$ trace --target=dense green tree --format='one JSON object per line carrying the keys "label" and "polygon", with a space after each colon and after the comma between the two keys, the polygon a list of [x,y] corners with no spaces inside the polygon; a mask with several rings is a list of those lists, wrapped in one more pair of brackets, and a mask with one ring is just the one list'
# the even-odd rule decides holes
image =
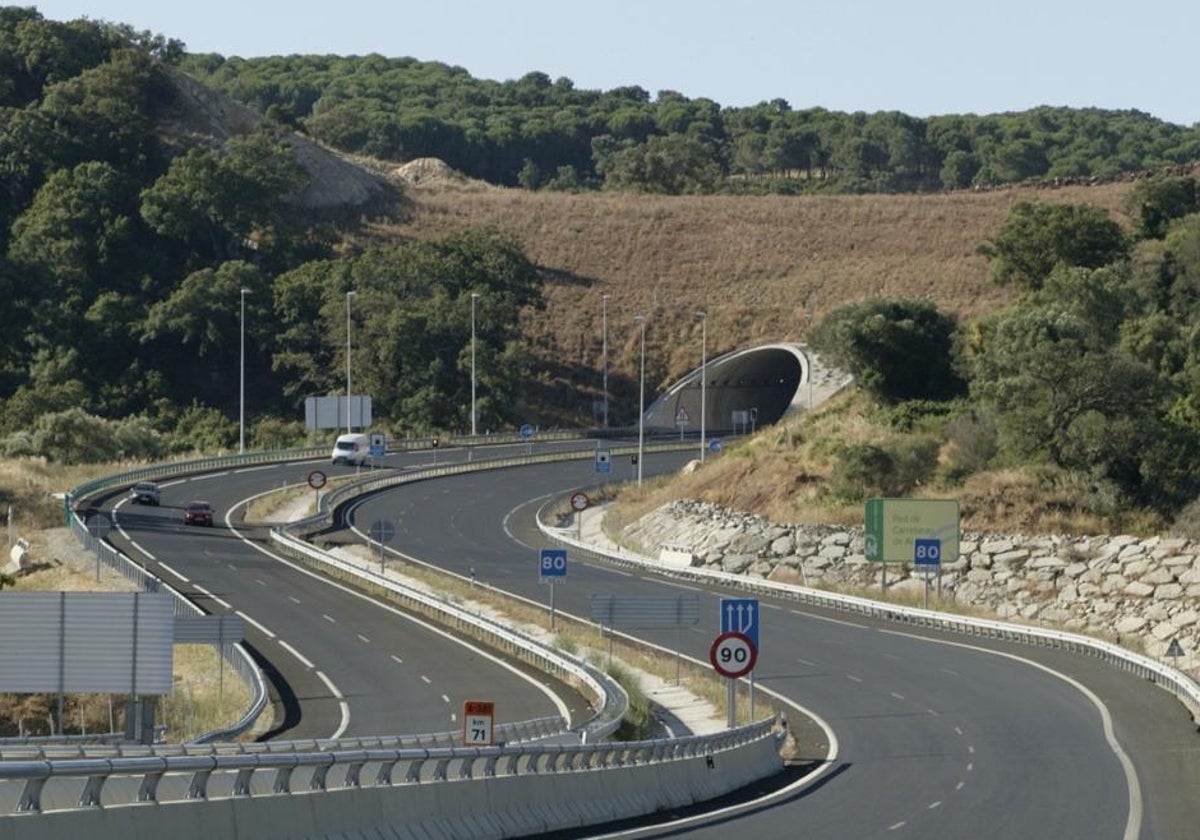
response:
{"label": "dense green tree", "polygon": [[[980,403],[994,412],[1004,449],[1020,458],[1040,458],[1062,467],[1100,472],[1101,476],[1119,481],[1128,490],[1135,489],[1136,464],[1130,465],[1126,457],[1143,451],[1154,442],[1155,414],[1161,392],[1152,370],[1114,343],[1115,336],[1098,334],[1086,320],[1057,306],[1030,304],[984,322],[981,340],[971,358],[972,394]],[[1114,433],[1106,440],[1103,433],[1106,424]]]}
{"label": "dense green tree", "polygon": [[1024,290],[1036,290],[1042,286],[1053,269],[1060,265],[1096,268],[1124,258],[1128,252],[1128,243],[1120,227],[1102,210],[1091,205],[1019,202],[1008,214],[996,238],[981,246],[981,252],[992,261],[992,278],[999,284],[1012,284]]}
{"label": "dense green tree", "polygon": [[298,163],[290,146],[268,129],[229,141],[226,152],[195,149],[175,159],[162,177],[142,193],[141,215],[156,232],[177,242],[181,254],[187,254],[193,267],[232,259],[261,260],[289,247],[282,200],[305,183],[308,175]]}
{"label": "dense green tree", "polygon": [[1139,183],[1129,194],[1126,200],[1126,208],[1137,221],[1139,234],[1143,237],[1161,239],[1166,235],[1170,223],[1187,215],[1200,212],[1200,185],[1194,176],[1173,176],[1157,178]]}
{"label": "dense green tree", "polygon": [[939,312],[933,303],[918,299],[891,300],[874,299],[843,305],[832,312],[814,329],[811,340],[815,348],[834,365],[853,374],[859,386],[884,403],[916,399],[943,399],[961,392],[962,383],[956,371],[955,337],[957,322],[952,315]]}

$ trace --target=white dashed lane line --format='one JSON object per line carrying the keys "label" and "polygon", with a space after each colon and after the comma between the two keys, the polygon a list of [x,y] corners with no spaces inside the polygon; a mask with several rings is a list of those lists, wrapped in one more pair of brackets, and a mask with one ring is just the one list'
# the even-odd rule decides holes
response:
{"label": "white dashed lane line", "polygon": [[863,682],[863,679],[852,674],[846,674],[847,678],[854,682],[861,683]]}
{"label": "white dashed lane line", "polygon": [[426,684],[431,684],[431,680],[426,676],[425,675],[421,675],[420,679]]}
{"label": "white dashed lane line", "polygon": [[298,598],[297,598],[293,596],[288,596],[288,599],[294,603],[300,606],[301,602]]}
{"label": "white dashed lane line", "polygon": [[331,623],[337,623],[335,618],[332,617],[327,614],[322,614],[323,619]]}
{"label": "white dashed lane line", "polygon": [[229,603],[218,597],[201,586],[198,585],[194,587],[198,592],[205,596],[210,598],[220,605],[229,610],[233,609]]}
{"label": "white dashed lane line", "polygon": [[399,657],[395,655],[391,655],[391,659],[395,661],[398,664],[403,664],[403,660]]}
{"label": "white dashed lane line", "polygon": [[160,562],[159,566],[180,580],[185,583],[190,583],[189,579],[168,565]]}
{"label": "white dashed lane line", "polygon": [[370,639],[362,634],[356,634],[358,639],[365,644],[370,644]]}

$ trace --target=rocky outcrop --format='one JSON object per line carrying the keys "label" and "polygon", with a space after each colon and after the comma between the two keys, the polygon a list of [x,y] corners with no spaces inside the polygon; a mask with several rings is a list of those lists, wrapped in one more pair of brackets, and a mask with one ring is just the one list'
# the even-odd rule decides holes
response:
{"label": "rocky outcrop", "polygon": [[[1200,664],[1200,543],[1164,537],[1103,536],[1087,537],[980,534],[963,533],[958,559],[944,564],[941,582],[943,596],[965,606],[984,609],[1001,619],[1037,623],[1110,639],[1155,657],[1165,658],[1173,640],[1183,654],[1165,660],[1190,672]],[[817,587],[880,589],[884,578],[880,565],[865,560],[862,529],[779,524],[693,500],[679,500],[660,508],[621,531],[622,541],[655,558],[663,543],[692,554],[692,566]],[[910,566],[887,565],[888,589],[920,591],[924,585],[920,571],[915,579]]]}

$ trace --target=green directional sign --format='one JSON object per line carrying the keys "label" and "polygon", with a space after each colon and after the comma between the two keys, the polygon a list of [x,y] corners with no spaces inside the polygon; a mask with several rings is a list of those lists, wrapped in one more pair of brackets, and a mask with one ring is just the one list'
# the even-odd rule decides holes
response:
{"label": "green directional sign", "polygon": [[913,562],[916,558],[919,540],[923,547],[933,540],[940,541],[940,562],[949,563],[957,559],[959,552],[959,510],[957,500],[871,499],[866,502],[864,515],[865,529],[865,557],[870,562]]}

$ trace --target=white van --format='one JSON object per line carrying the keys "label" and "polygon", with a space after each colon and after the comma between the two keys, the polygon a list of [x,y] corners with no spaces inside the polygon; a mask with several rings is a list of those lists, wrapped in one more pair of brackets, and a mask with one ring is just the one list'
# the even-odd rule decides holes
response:
{"label": "white van", "polygon": [[366,463],[370,455],[369,437],[365,434],[358,433],[342,434],[337,438],[331,454],[332,465],[344,464],[361,466]]}

